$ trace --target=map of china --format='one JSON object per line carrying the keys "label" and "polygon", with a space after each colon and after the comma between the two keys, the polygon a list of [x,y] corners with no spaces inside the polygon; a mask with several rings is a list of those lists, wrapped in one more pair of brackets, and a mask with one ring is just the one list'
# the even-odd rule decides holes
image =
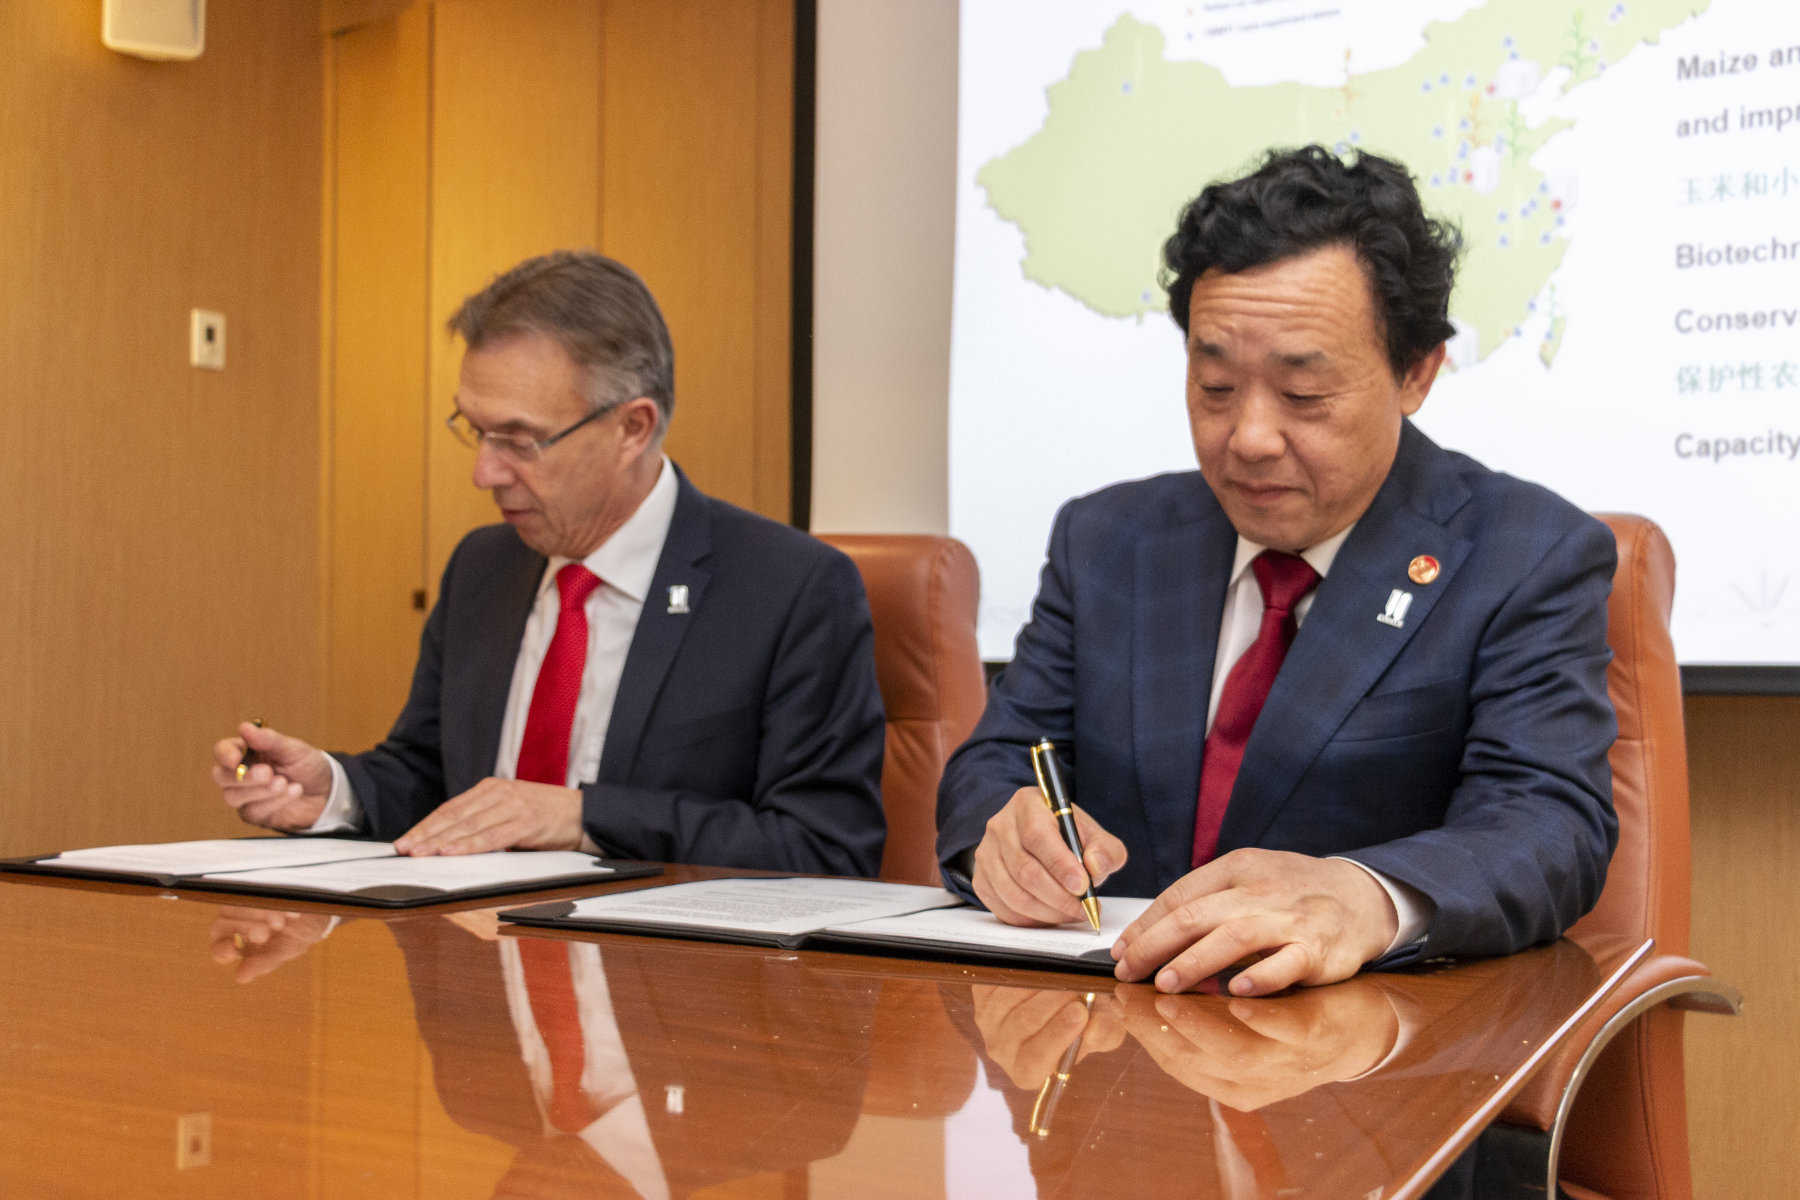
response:
{"label": "map of china", "polygon": [[[1452,20],[1427,25],[1421,50],[1397,67],[1357,74],[1346,52],[1344,84],[1334,88],[1287,84],[1241,89],[1208,64],[1167,60],[1163,32],[1127,16],[1110,26],[1099,49],[1077,54],[1066,77],[1048,88],[1045,125],[1027,141],[983,166],[976,177],[994,211],[1025,236],[1025,278],[1067,294],[1103,317],[1136,317],[1163,310],[1165,299],[1156,281],[1159,250],[1179,210],[1204,181],[1239,173],[1268,147],[1317,142],[1343,150],[1361,147],[1399,159],[1416,174],[1427,208],[1461,226],[1467,248],[1451,315],[1463,332],[1451,347],[1455,365],[1470,366],[1514,335],[1541,298],[1566,249],[1561,199],[1530,157],[1573,123],[1559,118],[1526,125],[1519,103],[1545,85],[1568,89],[1602,84],[1609,65],[1708,7],[1708,0],[1496,0]],[[1538,353],[1548,365],[1560,344],[1564,322],[1552,310]]]}

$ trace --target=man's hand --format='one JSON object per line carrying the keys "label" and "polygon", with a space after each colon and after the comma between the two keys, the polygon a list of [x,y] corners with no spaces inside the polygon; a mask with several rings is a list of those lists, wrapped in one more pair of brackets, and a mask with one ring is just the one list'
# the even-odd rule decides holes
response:
{"label": "man's hand", "polygon": [[1325,1084],[1355,1078],[1373,1068],[1394,1048],[1399,1034],[1399,1018],[1382,989],[1368,976],[1327,989],[1309,990],[1273,999],[1230,999],[1162,995],[1137,989],[1120,989],[1125,1027],[1167,1074],[1190,1089],[1246,1113]]}
{"label": "man's hand", "polygon": [[1113,994],[1097,994],[1090,1011],[1077,992],[977,984],[972,987],[973,1014],[988,1056],[1007,1074],[1016,1087],[1035,1089],[1059,1066],[1064,1053],[1077,1037],[1082,1039],[1076,1062],[1091,1054],[1111,1051],[1123,1043],[1125,1030],[1119,1002]]}
{"label": "man's hand", "polygon": [[[245,722],[239,724],[239,737],[222,739],[213,746],[215,761],[210,775],[226,801],[246,823],[288,832],[304,831],[317,821],[329,798],[333,775],[326,755],[311,745],[268,728]],[[237,779],[236,769],[244,760],[246,747],[256,752],[259,760],[248,768],[242,781]]]}
{"label": "man's hand", "polygon": [[[986,831],[976,849],[972,885],[979,900],[1000,920],[1012,925],[1051,926],[1085,919],[1079,900],[1086,884],[1081,861],[1064,845],[1056,822],[1037,787],[1020,788],[1004,807],[987,822]],[[1074,811],[1087,869],[1095,887],[1127,862],[1126,847],[1077,806]]]}
{"label": "man's hand", "polygon": [[1385,890],[1363,869],[1347,860],[1315,858],[1288,852],[1240,849],[1219,858],[1179,879],[1124,931],[1113,949],[1118,979],[1135,982],[1155,973],[1155,987],[1164,992],[1180,992],[1247,957],[1268,951],[1266,956],[1231,979],[1230,992],[1240,996],[1265,995],[1295,984],[1316,985],[1344,980],[1385,951],[1398,930],[1398,917]]}
{"label": "man's hand", "polygon": [[533,850],[576,850],[582,841],[582,794],[579,790],[546,784],[489,777],[436,809],[394,843],[399,853],[418,856],[467,854],[510,849]]}
{"label": "man's hand", "polygon": [[209,930],[212,960],[222,965],[236,963],[235,979],[239,984],[247,983],[302,955],[325,936],[331,926],[331,917],[321,914],[306,914],[236,906],[223,906]]}

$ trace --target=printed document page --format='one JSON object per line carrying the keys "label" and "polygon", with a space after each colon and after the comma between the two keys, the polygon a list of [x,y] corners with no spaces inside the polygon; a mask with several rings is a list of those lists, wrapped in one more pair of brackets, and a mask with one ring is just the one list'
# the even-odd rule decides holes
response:
{"label": "printed document page", "polygon": [[923,912],[832,927],[832,932],[923,941],[1073,959],[1107,953],[1124,929],[1151,904],[1151,899],[1108,897],[1101,898],[1101,930],[1096,934],[1085,920],[1053,928],[1019,927],[1004,924],[987,912],[973,908]]}
{"label": "printed document page", "polygon": [[567,920],[591,919],[622,923],[711,929],[744,933],[795,936],[844,923],[960,904],[956,897],[940,888],[849,879],[765,878],[708,880],[577,900]]}
{"label": "printed document page", "polygon": [[597,880],[614,873],[612,868],[599,865],[591,854],[572,851],[502,851],[481,854],[385,858],[208,874],[209,879],[271,887],[305,888],[347,893],[384,886],[413,886],[449,891],[525,883],[563,876],[591,876]]}
{"label": "printed document page", "polygon": [[67,851],[44,861],[51,864],[87,869],[168,876],[185,876],[394,856],[393,843],[327,838],[271,838],[205,840],[159,844],[126,845]]}

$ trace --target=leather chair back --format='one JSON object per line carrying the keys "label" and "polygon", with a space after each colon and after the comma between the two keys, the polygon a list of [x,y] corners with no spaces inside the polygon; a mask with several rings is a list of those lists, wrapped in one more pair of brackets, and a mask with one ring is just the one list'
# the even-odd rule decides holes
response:
{"label": "leather chair back", "polygon": [[973,555],[962,543],[947,537],[923,535],[830,534],[820,538],[850,556],[862,574],[873,617],[877,673],[887,719],[886,754],[881,784],[888,831],[879,878],[900,882],[939,884],[936,850],[936,791],[947,757],[972,731],[985,706],[985,681],[976,638],[979,574]]}
{"label": "leather chair back", "polygon": [[[1656,939],[1654,970],[1676,973],[1705,969],[1683,958],[1688,950],[1690,885],[1688,787],[1681,680],[1668,627],[1676,570],[1670,544],[1655,523],[1636,515],[1596,514],[1614,531],[1619,557],[1608,612],[1608,640],[1613,652],[1607,685],[1618,716],[1619,736],[1609,756],[1620,837],[1600,900],[1569,935],[1601,934]],[[1582,1083],[1563,1138],[1558,1173],[1572,1195],[1603,1196],[1612,1200],[1691,1200],[1681,1011],[1662,1003],[1625,1028],[1603,1051]],[[1585,1025],[1512,1102],[1502,1120],[1549,1130],[1576,1059],[1595,1031]]]}
{"label": "leather chair back", "polygon": [[1688,951],[1690,903],[1688,780],[1681,680],[1668,625],[1674,593],[1675,565],[1672,550],[1661,530],[1646,518],[1631,515],[1597,514],[1613,531],[1620,553],[1608,613],[1608,640],[1614,655],[1608,674],[1608,689],[1618,715],[1619,735],[1610,755],[1614,798],[1621,834],[1597,908],[1575,925],[1570,934],[1605,933],[1655,938],[1657,953],[1683,955]]}

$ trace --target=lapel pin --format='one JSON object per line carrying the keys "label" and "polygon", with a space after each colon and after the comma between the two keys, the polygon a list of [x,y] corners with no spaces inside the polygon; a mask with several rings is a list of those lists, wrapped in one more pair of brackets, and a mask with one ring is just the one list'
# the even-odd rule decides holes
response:
{"label": "lapel pin", "polygon": [[1377,615],[1377,620],[1398,629],[1404,627],[1404,619],[1413,598],[1412,594],[1401,589],[1393,589],[1387,601],[1384,611]]}
{"label": "lapel pin", "polygon": [[689,601],[689,589],[687,585],[678,584],[669,586],[667,612],[671,614],[686,614],[690,612]]}
{"label": "lapel pin", "polygon": [[1431,583],[1438,577],[1441,568],[1438,560],[1429,555],[1419,555],[1410,561],[1407,571],[1408,576],[1415,584],[1426,585]]}

